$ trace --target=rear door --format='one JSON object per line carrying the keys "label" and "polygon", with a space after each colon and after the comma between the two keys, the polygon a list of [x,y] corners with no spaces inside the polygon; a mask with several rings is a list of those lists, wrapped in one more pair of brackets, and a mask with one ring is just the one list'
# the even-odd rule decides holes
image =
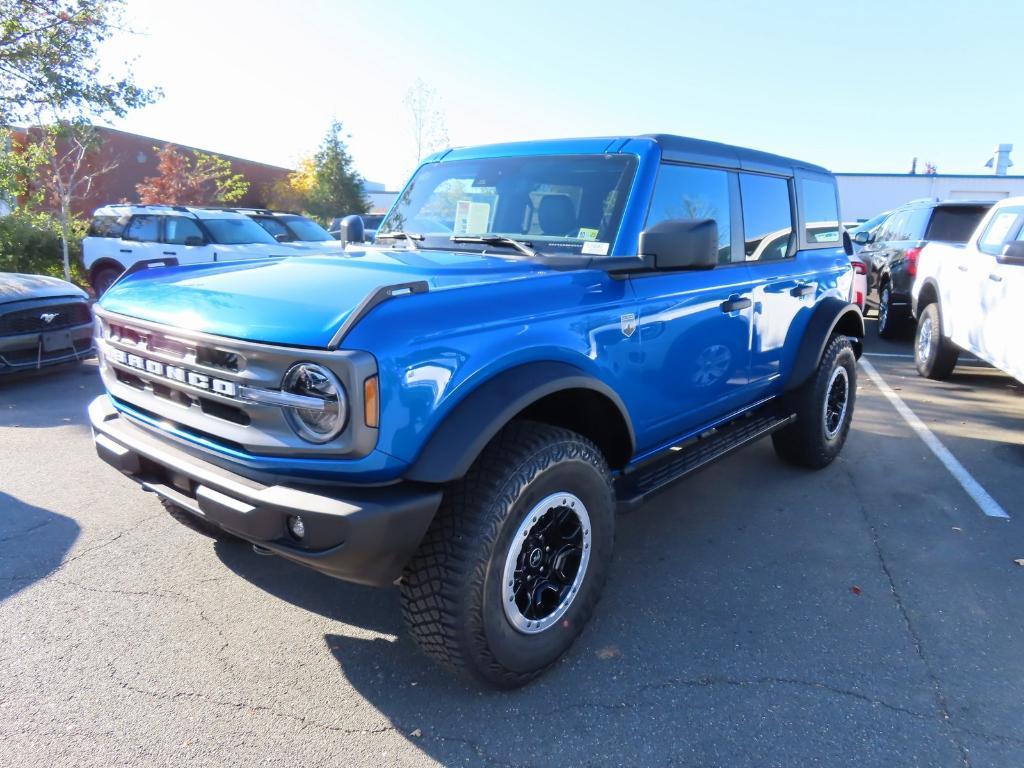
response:
{"label": "rear door", "polygon": [[119,259],[126,268],[140,261],[160,258],[161,215],[152,214],[137,214],[132,216],[122,236],[119,249]]}
{"label": "rear door", "polygon": [[644,374],[637,383],[643,394],[638,400],[638,433],[652,435],[649,448],[700,427],[743,406],[747,400],[750,322],[753,305],[746,266],[742,262],[742,252],[732,233],[738,232],[738,184],[735,174],[719,169],[664,163],[660,168],[645,228],[667,219],[715,219],[719,230],[719,265],[715,269],[649,273],[630,278],[638,302],[637,330]]}
{"label": "rear door", "polygon": [[1024,380],[1024,345],[1020,340],[1021,330],[1024,326],[1024,266],[1000,263],[998,258],[1009,241],[1024,240],[1024,207],[1013,206],[999,209],[991,218],[979,241],[984,262],[980,271],[980,355],[989,362],[1019,379]]}
{"label": "rear door", "polygon": [[[848,300],[852,281],[852,272],[848,257],[840,246],[838,206],[834,182],[827,176],[798,176],[794,179],[743,173],[740,177],[746,259],[753,283],[754,309],[752,327],[751,381],[754,396],[772,394],[790,369],[813,309],[818,301],[826,295],[836,295]],[[800,197],[805,203],[800,211],[794,204],[797,197],[794,183],[800,185]]]}

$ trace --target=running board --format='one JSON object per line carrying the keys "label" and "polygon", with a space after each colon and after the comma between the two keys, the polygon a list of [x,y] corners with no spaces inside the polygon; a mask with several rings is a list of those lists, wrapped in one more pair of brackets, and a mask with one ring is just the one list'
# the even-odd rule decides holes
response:
{"label": "running board", "polygon": [[637,508],[653,495],[665,489],[676,481],[703,468],[741,448],[795,421],[795,413],[782,416],[770,409],[768,413],[746,415],[670,449],[664,453],[628,470],[617,478],[615,484],[619,510],[626,511]]}

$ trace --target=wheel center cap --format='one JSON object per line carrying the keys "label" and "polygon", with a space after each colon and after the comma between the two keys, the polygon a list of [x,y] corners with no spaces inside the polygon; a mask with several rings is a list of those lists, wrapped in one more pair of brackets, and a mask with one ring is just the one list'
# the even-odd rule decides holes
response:
{"label": "wheel center cap", "polygon": [[543,551],[538,547],[531,552],[529,556],[529,564],[532,568],[536,568],[541,565],[544,555]]}

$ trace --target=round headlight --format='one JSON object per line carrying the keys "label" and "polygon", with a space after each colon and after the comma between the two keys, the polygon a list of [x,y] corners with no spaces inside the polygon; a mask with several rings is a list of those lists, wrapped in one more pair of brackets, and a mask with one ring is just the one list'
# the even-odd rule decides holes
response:
{"label": "round headlight", "polygon": [[320,400],[323,406],[305,408],[300,406],[285,407],[285,414],[292,428],[300,438],[313,443],[325,443],[336,437],[344,428],[347,415],[347,400],[344,387],[333,372],[322,366],[311,363],[298,363],[287,370],[282,383],[282,390],[287,393]]}

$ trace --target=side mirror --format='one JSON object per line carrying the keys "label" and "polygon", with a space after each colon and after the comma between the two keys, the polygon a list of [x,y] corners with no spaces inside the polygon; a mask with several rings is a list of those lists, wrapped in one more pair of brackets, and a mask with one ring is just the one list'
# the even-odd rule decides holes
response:
{"label": "side mirror", "polygon": [[292,239],[288,234],[284,233],[279,233],[275,235],[274,234],[274,238],[277,242],[282,243],[290,242]]}
{"label": "side mirror", "polygon": [[639,252],[641,257],[653,257],[655,269],[672,270],[698,270],[711,269],[718,265],[719,247],[718,223],[712,219],[689,220],[683,219],[670,219],[659,222],[641,233],[639,239]]}
{"label": "side mirror", "polygon": [[997,255],[997,262],[1003,264],[1024,266],[1024,241],[1017,240],[1007,243],[1001,254]]}
{"label": "side mirror", "polygon": [[362,217],[358,215],[350,215],[343,218],[340,222],[339,227],[340,233],[339,238],[343,244],[356,243],[364,243],[364,223]]}
{"label": "side mirror", "polygon": [[185,238],[183,245],[188,246],[201,246],[205,244],[205,242],[203,238],[199,236],[189,236]]}
{"label": "side mirror", "polygon": [[862,230],[854,234],[853,241],[857,244],[863,246],[871,243],[875,240],[873,235],[870,231]]}

